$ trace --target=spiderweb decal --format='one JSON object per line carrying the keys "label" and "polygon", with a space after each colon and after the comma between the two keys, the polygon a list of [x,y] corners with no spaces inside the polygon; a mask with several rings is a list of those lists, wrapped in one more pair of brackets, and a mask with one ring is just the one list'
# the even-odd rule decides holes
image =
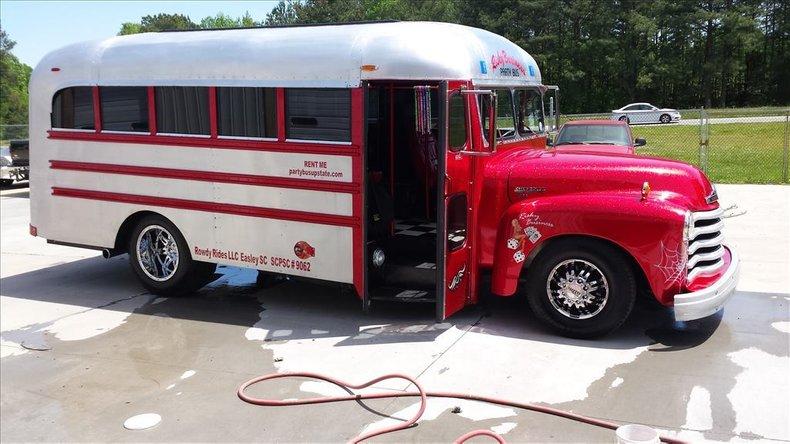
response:
{"label": "spiderweb decal", "polygon": [[662,257],[659,264],[655,264],[653,265],[661,271],[665,278],[665,283],[670,283],[680,281],[686,266],[686,258],[679,245],[674,249],[667,248],[662,241],[660,244]]}

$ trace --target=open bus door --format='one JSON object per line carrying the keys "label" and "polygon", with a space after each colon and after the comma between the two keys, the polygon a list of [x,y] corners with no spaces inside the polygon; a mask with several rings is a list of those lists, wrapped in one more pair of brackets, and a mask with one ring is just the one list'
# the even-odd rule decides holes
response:
{"label": "open bus door", "polygon": [[[477,156],[490,154],[494,151],[495,138],[491,136],[491,143],[484,142],[475,124],[479,127],[477,98],[488,105],[484,108],[492,113],[495,109],[495,95],[490,91],[476,91],[467,89],[470,85],[466,82],[442,82],[439,88],[439,146],[443,148],[443,155],[438,156],[439,184],[438,188],[437,253],[437,297],[436,316],[438,320],[443,320],[472,302],[473,283],[477,274],[474,243],[476,241],[473,222],[475,218],[475,191],[473,184]],[[489,132],[495,134],[495,125],[490,125]]]}

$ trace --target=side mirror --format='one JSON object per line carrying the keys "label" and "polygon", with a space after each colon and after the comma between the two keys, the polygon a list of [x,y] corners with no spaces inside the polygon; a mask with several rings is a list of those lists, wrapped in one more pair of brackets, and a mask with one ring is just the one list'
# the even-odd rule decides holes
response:
{"label": "side mirror", "polygon": [[634,146],[637,147],[643,146],[646,145],[646,140],[643,138],[636,138],[634,142]]}

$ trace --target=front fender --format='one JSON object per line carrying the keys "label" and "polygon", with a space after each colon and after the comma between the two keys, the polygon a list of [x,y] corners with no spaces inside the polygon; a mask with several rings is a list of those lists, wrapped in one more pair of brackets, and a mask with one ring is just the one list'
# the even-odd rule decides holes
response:
{"label": "front fender", "polygon": [[679,292],[685,275],[686,255],[683,241],[684,209],[667,201],[650,199],[642,200],[632,193],[624,194],[611,193],[601,194],[581,194],[545,197],[521,201],[511,205],[500,220],[494,254],[491,291],[496,295],[509,296],[514,294],[524,263],[553,239],[563,236],[582,236],[602,239],[617,245],[632,257],[644,273],[651,288],[659,301],[666,305],[671,304],[673,295]]}

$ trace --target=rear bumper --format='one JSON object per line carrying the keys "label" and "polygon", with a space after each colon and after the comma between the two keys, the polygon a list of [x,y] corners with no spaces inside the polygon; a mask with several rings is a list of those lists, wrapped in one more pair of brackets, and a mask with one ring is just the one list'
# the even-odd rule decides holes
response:
{"label": "rear bumper", "polygon": [[727,248],[730,258],[728,268],[719,279],[708,287],[694,292],[675,295],[674,306],[675,319],[679,321],[685,321],[703,318],[718,312],[735,292],[738,281],[740,268],[740,260],[736,252]]}

